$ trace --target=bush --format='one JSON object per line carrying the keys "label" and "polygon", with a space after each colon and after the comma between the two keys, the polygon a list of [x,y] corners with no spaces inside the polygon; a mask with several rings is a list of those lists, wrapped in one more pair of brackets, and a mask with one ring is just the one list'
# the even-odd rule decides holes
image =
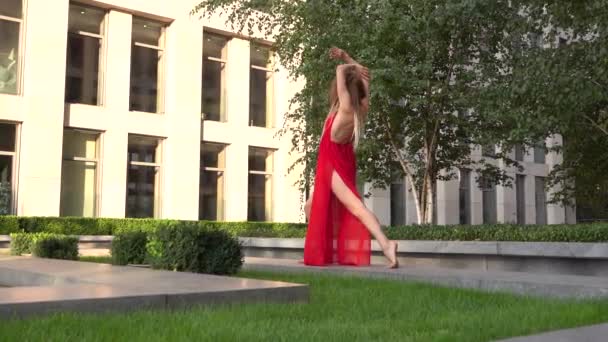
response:
{"label": "bush", "polygon": [[243,254],[238,240],[226,232],[218,230],[212,227],[201,227],[195,223],[184,222],[179,224],[161,226],[149,234],[147,249],[149,262],[154,268],[201,273],[218,274],[235,274],[243,264]]}
{"label": "bush", "polygon": [[23,254],[27,254],[31,253],[31,245],[33,237],[33,234],[23,233],[10,233],[11,240],[10,247],[10,251],[12,255],[16,255],[18,256]]}
{"label": "bush", "polygon": [[111,247],[112,263],[116,265],[139,264],[144,264],[146,257],[146,252],[147,234],[143,231],[124,231],[116,234],[113,239]]}
{"label": "bush", "polygon": [[[233,236],[245,237],[290,238],[303,238],[306,233],[306,224],[298,223],[224,222],[188,221],[144,219],[78,218],[0,216],[0,234],[7,234],[19,232],[44,232],[59,233],[69,235],[116,235],[122,232],[142,231],[151,233],[161,227],[176,227],[191,226],[203,229],[214,229],[224,231]],[[532,225],[522,226],[510,224],[467,226],[447,226],[415,225],[395,227],[388,227],[384,230],[390,239],[406,240],[505,241],[586,242],[608,242],[608,223],[592,223],[575,225]]]}
{"label": "bush", "polygon": [[34,239],[31,246],[32,255],[37,257],[44,258],[71,260],[78,260],[78,237],[55,234],[48,234]]}

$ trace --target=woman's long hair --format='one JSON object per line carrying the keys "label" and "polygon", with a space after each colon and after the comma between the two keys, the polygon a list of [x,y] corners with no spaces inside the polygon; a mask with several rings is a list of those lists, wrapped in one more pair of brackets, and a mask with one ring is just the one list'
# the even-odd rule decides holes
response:
{"label": "woman's long hair", "polygon": [[[367,97],[365,87],[360,75],[354,66],[346,68],[345,75],[345,80],[348,92],[350,93],[351,104],[354,109],[354,126],[352,139],[354,147],[357,147],[361,137],[367,117],[367,113],[363,113],[360,109],[361,101]],[[337,89],[337,81],[334,76],[329,93],[330,112],[333,112],[339,109],[339,99]]]}

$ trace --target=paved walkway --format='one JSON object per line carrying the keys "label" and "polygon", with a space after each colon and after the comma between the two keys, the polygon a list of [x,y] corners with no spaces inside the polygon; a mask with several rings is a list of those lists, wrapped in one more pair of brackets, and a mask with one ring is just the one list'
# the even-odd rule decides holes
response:
{"label": "paved walkway", "polygon": [[537,335],[508,339],[499,341],[497,342],[604,342],[608,341],[608,324],[602,324],[574,329],[561,330]]}
{"label": "paved walkway", "polygon": [[402,267],[396,270],[389,270],[382,266],[356,267],[331,266],[327,267],[307,267],[297,260],[257,258],[248,257],[243,268],[253,270],[268,270],[286,272],[305,272],[328,273],[367,277],[392,279],[430,283],[438,285],[481,290],[509,292],[522,295],[543,296],[565,298],[587,298],[608,297],[608,278],[600,277],[565,275],[537,274],[517,272],[480,271],[427,267]]}
{"label": "paved walkway", "polygon": [[202,305],[253,302],[306,302],[308,298],[308,285],[189,273],[154,270],[132,267],[73,261],[22,257],[0,256],[0,285],[11,286],[7,288],[0,288],[0,318],[20,317],[62,311],[95,312],[108,311],[126,311],[138,309],[174,309]]}

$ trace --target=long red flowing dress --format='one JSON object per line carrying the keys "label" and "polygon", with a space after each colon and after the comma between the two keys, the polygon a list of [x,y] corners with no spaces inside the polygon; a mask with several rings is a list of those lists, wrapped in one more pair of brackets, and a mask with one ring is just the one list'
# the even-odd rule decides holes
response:
{"label": "long red flowing dress", "polygon": [[352,143],[339,144],[331,141],[331,129],[337,113],[332,113],[326,120],[320,143],[310,215],[304,250],[304,264],[314,266],[323,266],[336,263],[343,265],[365,266],[370,264],[370,250],[371,244],[369,232],[363,224],[345,208],[332,192],[331,185],[332,174],[335,170],[352,193],[360,199],[362,199],[356,188],[356,159]]}

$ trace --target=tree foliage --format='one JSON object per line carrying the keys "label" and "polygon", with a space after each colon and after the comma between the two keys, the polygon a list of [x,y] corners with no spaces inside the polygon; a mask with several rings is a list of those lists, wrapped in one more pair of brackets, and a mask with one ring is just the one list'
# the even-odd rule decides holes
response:
{"label": "tree foliage", "polygon": [[[304,78],[304,86],[293,99],[283,132],[291,133],[294,151],[303,156],[296,162],[306,166],[300,185],[305,189],[313,177],[319,136],[328,108],[326,93],[336,65],[326,57],[330,46],[340,46],[372,71],[371,106],[364,141],[358,150],[361,175],[376,187],[385,187],[397,178],[407,177],[412,186],[420,223],[430,223],[433,216],[433,196],[437,180],[452,180],[462,168],[476,170],[481,187],[498,183],[510,186],[509,167],[520,167],[510,152],[515,144],[533,145],[553,133],[559,132],[558,125],[546,120],[546,111],[527,105],[535,102],[528,79],[518,76],[525,71],[529,72],[527,60],[539,53],[535,48],[534,39],[542,34],[546,16],[540,2],[505,0],[462,0],[458,1],[436,0],[323,0],[287,1],[207,0],[198,5],[191,13],[208,15],[223,14],[235,30],[257,37],[271,39],[279,59],[293,78]],[[478,146],[495,146],[491,156],[481,156]]]}

